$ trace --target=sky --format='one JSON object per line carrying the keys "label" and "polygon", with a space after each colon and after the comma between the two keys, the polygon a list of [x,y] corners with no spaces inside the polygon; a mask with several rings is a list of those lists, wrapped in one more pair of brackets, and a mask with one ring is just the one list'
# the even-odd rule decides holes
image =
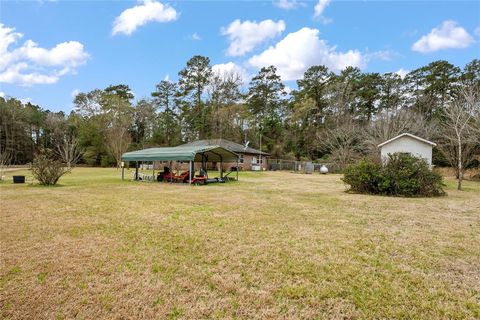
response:
{"label": "sky", "polygon": [[471,60],[480,58],[480,1],[352,1],[320,0],[310,1],[292,0],[248,1],[157,1],[153,0],[131,1],[0,1],[0,96],[9,96],[36,104],[53,111],[72,111],[74,94],[114,84],[128,84],[137,99],[148,98],[158,82],[164,80],[177,81],[179,72],[193,55],[208,56],[215,72],[235,71],[241,74],[247,86],[250,79],[262,66],[275,65],[288,88],[295,88],[295,82],[309,66],[323,64],[336,73],[350,64],[366,72],[396,72],[401,75],[436,60],[445,60],[462,68]]}

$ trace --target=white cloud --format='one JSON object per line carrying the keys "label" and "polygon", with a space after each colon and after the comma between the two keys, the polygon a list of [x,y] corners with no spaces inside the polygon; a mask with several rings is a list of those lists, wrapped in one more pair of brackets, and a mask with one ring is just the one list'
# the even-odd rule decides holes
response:
{"label": "white cloud", "polygon": [[296,80],[302,77],[307,68],[313,65],[325,65],[331,70],[337,72],[348,66],[352,66],[362,68],[366,67],[367,59],[357,50],[350,50],[346,52],[338,52],[335,47],[329,46],[327,42],[319,38],[319,30],[305,27],[295,32],[289,34],[275,45],[270,47],[263,52],[250,58],[248,62],[250,65],[258,68],[271,65],[276,66],[283,80]]}
{"label": "white cloud", "polygon": [[113,24],[112,35],[116,35],[118,33],[122,33],[128,35],[132,34],[137,28],[146,24],[146,23],[154,21],[159,22],[168,22],[176,20],[178,17],[176,10],[167,4],[162,4],[161,2],[150,0],[144,0],[142,4],[133,7],[125,10],[116,18]]}
{"label": "white cloud", "polygon": [[76,41],[70,41],[57,44],[53,49],[48,49],[40,48],[37,43],[36,43],[31,40],[27,40],[22,47],[18,49],[23,56],[35,63],[44,66],[60,66],[72,68],[84,63],[88,59],[88,55],[84,50],[84,45]]}
{"label": "white cloud", "polygon": [[0,67],[2,62],[5,63],[5,59],[9,57],[7,56],[6,56],[8,52],[8,47],[13,44],[17,42],[22,36],[23,38],[23,34],[17,32],[16,33],[14,28],[9,28],[4,25],[0,23],[0,54],[2,58],[2,60],[0,60]]}
{"label": "white cloud", "polygon": [[71,97],[74,98],[80,93],[80,90],[78,89],[74,89],[71,93]]}
{"label": "white cloud", "polygon": [[391,60],[396,56],[398,56],[398,53],[394,51],[390,50],[381,50],[376,52],[368,53],[364,54],[364,56],[367,61],[376,60],[390,61]]}
{"label": "white cloud", "polygon": [[84,45],[76,41],[69,41],[58,44],[51,49],[40,48],[38,44],[31,40],[24,41],[23,45],[12,48],[23,35],[21,33],[15,32],[15,28],[9,28],[0,23],[0,82],[26,86],[38,84],[49,84],[56,83],[61,76],[68,74],[75,73],[78,66],[86,63],[90,56],[84,49]]}
{"label": "white cloud", "polygon": [[248,79],[248,74],[246,70],[242,67],[232,62],[228,62],[228,63],[221,64],[217,64],[213,66],[212,67],[212,71],[218,75],[222,75],[234,72],[241,76],[243,82],[246,82]]}
{"label": "white cloud", "polygon": [[192,34],[188,37],[192,40],[194,40],[198,41],[203,39],[195,32],[195,33]]}
{"label": "white cloud", "polygon": [[4,92],[0,91],[0,96],[1,98],[5,98],[6,94]]}
{"label": "white cloud", "polygon": [[430,33],[421,37],[418,41],[413,44],[411,50],[424,53],[432,52],[444,49],[459,48],[468,48],[474,41],[474,40],[463,27],[459,26],[457,22],[450,20],[442,22],[441,26],[432,29]]}
{"label": "white cloud", "polygon": [[405,76],[411,71],[407,70],[406,70],[402,68],[399,69],[399,70],[394,73],[398,75],[403,79],[404,77],[405,79]]}
{"label": "white cloud", "polygon": [[271,39],[282,33],[285,29],[285,23],[282,19],[276,22],[269,19],[258,23],[255,21],[246,21],[242,22],[238,19],[231,23],[228,27],[221,29],[221,34],[229,37],[230,44],[227,50],[227,54],[231,56],[241,56],[250,51],[266,40]]}
{"label": "white cloud", "polygon": [[296,8],[300,6],[304,6],[306,4],[296,1],[298,0],[275,0],[274,2],[273,0],[273,5],[279,8],[286,10],[291,10]]}
{"label": "white cloud", "polygon": [[314,10],[314,17],[320,17],[325,9],[330,3],[330,0],[319,0],[317,4],[315,5]]}
{"label": "white cloud", "polygon": [[29,86],[39,84],[51,84],[55,83],[59,80],[59,76],[55,73],[50,75],[46,74],[42,74],[38,72],[32,72],[22,73],[22,71],[25,71],[29,68],[27,63],[19,63],[8,67],[0,72],[0,82],[12,84],[17,84],[25,86]]}
{"label": "white cloud", "polygon": [[170,79],[169,74],[166,74],[164,78],[164,81],[170,81]]}

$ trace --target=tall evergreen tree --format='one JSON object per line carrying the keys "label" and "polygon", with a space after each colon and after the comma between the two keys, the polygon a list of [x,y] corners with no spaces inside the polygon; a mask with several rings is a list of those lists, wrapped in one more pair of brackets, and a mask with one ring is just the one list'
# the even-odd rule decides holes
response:
{"label": "tall evergreen tree", "polygon": [[152,92],[153,101],[158,112],[155,125],[153,141],[156,143],[167,146],[173,146],[178,144],[182,141],[178,109],[178,101],[177,96],[178,92],[178,88],[177,84],[163,79],[156,87],[156,91]]}
{"label": "tall evergreen tree", "polygon": [[407,75],[407,81],[409,85],[409,90],[413,99],[411,106],[424,115],[429,119],[438,115],[444,108],[447,103],[451,102],[455,98],[460,77],[461,70],[457,67],[443,60],[439,60],[422,67],[414,70]]}
{"label": "tall evergreen tree", "polygon": [[267,146],[267,150],[272,150],[274,146],[278,143],[281,138],[281,133],[283,124],[282,121],[285,109],[285,101],[284,97],[286,94],[284,85],[274,66],[263,67],[256,76],[252,78],[249,87],[248,95],[246,103],[248,109],[253,120],[253,123],[259,133],[259,139],[264,138],[264,142]]}
{"label": "tall evergreen tree", "polygon": [[243,96],[240,90],[242,83],[240,74],[233,72],[226,72],[222,74],[216,73],[212,76],[210,84],[207,89],[208,93],[208,103],[211,111],[210,118],[210,128],[212,137],[219,138],[225,137],[225,133],[231,131],[227,129],[232,126],[232,111],[236,110],[235,105],[237,105]]}
{"label": "tall evergreen tree", "polygon": [[185,68],[179,72],[179,79],[178,83],[179,89],[179,95],[182,99],[182,117],[187,128],[186,139],[193,139],[198,138],[203,139],[208,137],[209,131],[207,127],[208,108],[204,101],[203,96],[206,88],[210,82],[212,74],[212,69],[210,65],[210,58],[197,55],[188,60]]}
{"label": "tall evergreen tree", "polygon": [[378,73],[365,73],[360,76],[360,80],[358,85],[357,94],[357,103],[356,101],[357,108],[356,113],[366,121],[370,121],[378,109],[378,101],[380,93],[381,77]]}
{"label": "tall evergreen tree", "polygon": [[333,75],[328,69],[328,68],[322,65],[317,65],[311,67],[307,69],[304,75],[303,79],[297,80],[298,90],[298,94],[300,99],[312,99],[314,103],[314,121],[318,123],[320,122],[324,115],[324,111],[328,105],[325,98],[327,86]]}

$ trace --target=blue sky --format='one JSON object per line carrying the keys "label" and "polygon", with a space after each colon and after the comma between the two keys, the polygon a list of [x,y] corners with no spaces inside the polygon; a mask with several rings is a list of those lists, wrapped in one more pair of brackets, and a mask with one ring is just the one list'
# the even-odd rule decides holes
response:
{"label": "blue sky", "polygon": [[71,111],[72,105],[72,93],[106,87],[110,84],[126,83],[130,86],[138,99],[148,96],[158,82],[166,78],[174,80],[189,58],[196,54],[208,56],[219,71],[234,69],[244,75],[246,82],[262,65],[275,64],[289,87],[294,87],[294,80],[313,64],[325,64],[336,72],[350,63],[368,72],[402,72],[414,69],[435,60],[444,59],[461,67],[475,58],[480,58],[480,1],[337,1],[333,0],[299,1],[288,0],[274,1],[187,1],[165,2],[147,0],[140,1],[0,1],[0,94],[31,101],[51,110]]}

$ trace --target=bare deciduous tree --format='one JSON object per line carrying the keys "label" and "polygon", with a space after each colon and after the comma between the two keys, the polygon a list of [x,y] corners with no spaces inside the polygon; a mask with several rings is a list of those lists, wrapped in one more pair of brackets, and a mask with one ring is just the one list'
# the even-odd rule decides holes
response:
{"label": "bare deciduous tree", "polygon": [[326,152],[330,153],[330,160],[334,162],[338,165],[339,169],[343,170],[347,166],[362,157],[362,151],[364,147],[363,138],[363,129],[352,121],[346,121],[344,124],[334,128],[323,131],[317,136],[319,143]]}
{"label": "bare deciduous tree", "polygon": [[4,178],[4,174],[6,170],[11,163],[12,158],[11,153],[5,150],[0,150],[0,179],[3,180]]}
{"label": "bare deciduous tree", "polygon": [[367,152],[372,155],[380,156],[380,154],[377,146],[381,143],[403,133],[410,133],[419,136],[423,138],[430,139],[434,137],[438,131],[436,122],[432,120],[431,121],[427,121],[424,116],[411,110],[404,110],[400,109],[394,113],[384,112],[377,114],[375,118],[365,129],[365,144],[367,148]]}
{"label": "bare deciduous tree", "polygon": [[466,167],[474,160],[476,151],[479,147],[480,138],[479,135],[480,129],[477,127],[479,122],[478,117],[480,113],[480,95],[479,88],[475,86],[470,86],[461,89],[457,98],[446,106],[444,113],[445,118],[442,124],[442,133],[443,139],[439,146],[444,153],[451,165],[455,168],[458,180],[457,188],[461,191],[464,174]]}
{"label": "bare deciduous tree", "polygon": [[78,144],[74,131],[69,126],[68,120],[61,114],[57,113],[51,113],[47,115],[46,122],[48,128],[50,132],[50,137],[54,151],[54,155],[65,163],[68,169],[69,169],[79,161],[83,155],[83,151]]}
{"label": "bare deciduous tree", "polygon": [[127,126],[122,126],[117,126],[111,127],[106,130],[105,139],[107,148],[116,161],[118,169],[121,165],[121,157],[124,152],[126,152],[131,142],[131,137]]}
{"label": "bare deciduous tree", "polygon": [[66,164],[68,169],[69,169],[78,162],[81,158],[83,154],[82,150],[79,146],[76,138],[72,135],[65,134],[61,139],[56,139],[56,152],[60,159]]}

